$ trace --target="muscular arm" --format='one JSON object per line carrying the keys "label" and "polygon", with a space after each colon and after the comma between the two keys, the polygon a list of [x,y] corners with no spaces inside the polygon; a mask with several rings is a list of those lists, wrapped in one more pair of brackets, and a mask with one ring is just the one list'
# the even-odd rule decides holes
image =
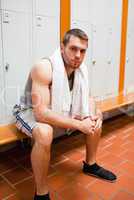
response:
{"label": "muscular arm", "polygon": [[54,112],[50,109],[50,103],[51,99],[50,94],[50,90],[49,88],[51,84],[52,80],[52,71],[51,67],[50,62],[46,60],[45,62],[42,62],[33,67],[32,72],[31,70],[32,84],[32,101],[34,114],[36,118],[37,121],[46,123],[63,128],[79,129],[81,122],[81,121],[67,117],[64,116]]}

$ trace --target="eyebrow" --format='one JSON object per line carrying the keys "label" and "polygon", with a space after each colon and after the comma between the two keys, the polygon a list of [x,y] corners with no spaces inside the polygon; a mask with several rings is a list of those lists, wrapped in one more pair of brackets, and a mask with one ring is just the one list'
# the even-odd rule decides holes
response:
{"label": "eyebrow", "polygon": [[71,48],[75,48],[81,50],[85,50],[86,52],[87,48],[81,48],[77,46],[73,45],[69,47]]}

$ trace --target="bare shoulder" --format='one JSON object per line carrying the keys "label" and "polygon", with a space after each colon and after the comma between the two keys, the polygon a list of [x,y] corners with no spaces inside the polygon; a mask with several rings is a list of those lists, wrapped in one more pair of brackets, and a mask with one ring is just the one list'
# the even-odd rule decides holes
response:
{"label": "bare shoulder", "polygon": [[32,68],[31,72],[31,76],[32,80],[40,83],[41,84],[46,84],[44,85],[48,84],[47,85],[51,83],[52,81],[52,67],[50,61],[48,59],[44,59],[34,65]]}

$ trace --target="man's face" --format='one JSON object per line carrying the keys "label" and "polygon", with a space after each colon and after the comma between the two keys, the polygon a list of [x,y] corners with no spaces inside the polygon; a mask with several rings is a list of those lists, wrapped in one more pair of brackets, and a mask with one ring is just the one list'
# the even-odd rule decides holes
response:
{"label": "man's face", "polygon": [[75,69],[79,68],[79,67],[81,64],[85,56],[88,45],[88,42],[77,37],[73,36],[71,36],[69,41],[66,45],[65,47],[62,43],[61,48],[61,53],[66,66],[67,66],[75,70]]}

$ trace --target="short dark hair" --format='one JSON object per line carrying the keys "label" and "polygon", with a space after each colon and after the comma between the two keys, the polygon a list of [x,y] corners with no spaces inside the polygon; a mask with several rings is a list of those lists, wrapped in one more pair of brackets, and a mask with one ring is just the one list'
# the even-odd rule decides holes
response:
{"label": "short dark hair", "polygon": [[65,33],[65,34],[62,41],[65,47],[68,42],[69,42],[70,38],[72,35],[81,39],[82,40],[84,40],[88,42],[88,37],[86,33],[82,30],[77,28],[73,28],[75,29],[71,29]]}

